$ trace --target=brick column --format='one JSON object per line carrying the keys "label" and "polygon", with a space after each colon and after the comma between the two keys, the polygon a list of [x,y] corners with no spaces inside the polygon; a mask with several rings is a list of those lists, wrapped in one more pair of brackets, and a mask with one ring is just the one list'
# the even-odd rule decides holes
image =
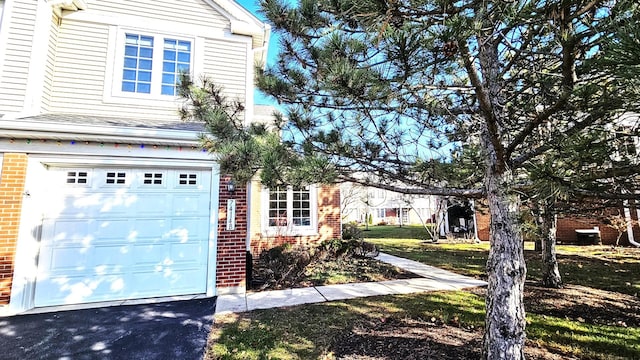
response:
{"label": "brick column", "polygon": [[[227,187],[230,177],[224,175],[220,180],[219,196],[218,223],[217,259],[216,270],[216,286],[219,294],[244,292],[246,288],[246,250],[247,228],[247,194],[245,184],[236,184],[236,191],[232,194],[228,191]],[[226,230],[227,214],[227,204],[230,199],[236,200],[236,215],[235,230]]]}
{"label": "brick column", "polygon": [[319,237],[316,242],[342,237],[340,205],[340,190],[338,185],[322,185],[318,195],[318,207]]}
{"label": "brick column", "polygon": [[28,158],[26,154],[19,154],[5,153],[3,158],[2,169],[0,180],[0,304],[8,304],[10,299],[10,295],[14,270],[14,262],[23,200],[23,196]]}

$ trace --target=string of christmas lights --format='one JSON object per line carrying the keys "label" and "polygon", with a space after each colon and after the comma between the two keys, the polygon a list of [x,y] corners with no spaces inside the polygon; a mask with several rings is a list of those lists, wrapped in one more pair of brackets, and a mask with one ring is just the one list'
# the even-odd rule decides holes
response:
{"label": "string of christmas lights", "polygon": [[[122,146],[126,145],[128,149],[132,149],[134,146],[144,150],[146,148],[171,150],[172,148],[177,150],[182,151],[190,147],[176,146],[178,147],[168,145],[162,146],[157,145],[137,144],[133,144],[113,143],[114,148],[119,148]],[[67,142],[52,140],[42,139],[38,141],[41,143],[45,143],[49,142],[53,143],[55,141],[56,145],[61,146]],[[81,141],[85,145],[90,145],[95,144],[101,147],[105,147],[105,145],[109,145],[103,142],[99,142]],[[72,146],[78,144],[77,140],[72,140],[67,143]],[[32,144],[34,143],[33,139],[25,139],[25,144]],[[192,145],[189,150],[198,150],[198,147]],[[8,141],[11,143],[15,143],[17,140],[12,138]],[[200,149],[202,152],[206,152],[206,149]]]}

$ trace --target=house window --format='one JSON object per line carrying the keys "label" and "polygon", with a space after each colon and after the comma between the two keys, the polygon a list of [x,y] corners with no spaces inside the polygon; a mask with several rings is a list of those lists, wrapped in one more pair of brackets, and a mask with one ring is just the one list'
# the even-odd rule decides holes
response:
{"label": "house window", "polygon": [[154,41],[153,37],[130,34],[126,34],[125,47],[125,54],[123,70],[122,87],[122,92],[132,92],[149,94],[151,91],[151,85]]}
{"label": "house window", "polygon": [[176,95],[176,85],[180,74],[189,72],[191,57],[191,43],[188,41],[184,41],[172,39],[165,39],[164,42],[163,61],[162,78],[161,94],[166,95]]}
{"label": "house window", "polygon": [[317,231],[317,202],[315,192],[315,187],[311,186],[305,187],[280,187],[270,190],[266,190],[268,194],[266,205],[266,231],[276,231],[281,232],[283,229],[293,235],[315,234]]}
{"label": "house window", "polygon": [[288,218],[287,207],[288,206],[287,195],[288,192],[286,188],[279,188],[272,190],[269,194],[269,218],[268,222],[270,227],[279,226],[287,226],[288,222]]}
{"label": "house window", "polygon": [[384,208],[377,208],[376,211],[376,217],[380,219],[385,218],[386,216],[386,209]]}
{"label": "house window", "polygon": [[307,226],[311,225],[311,214],[310,193],[308,189],[297,188],[292,190],[292,220],[294,226]]}
{"label": "house window", "polygon": [[124,50],[122,68],[120,89],[123,94],[147,94],[151,96],[175,96],[177,83],[181,73],[190,73],[192,61],[192,41],[158,35],[147,35],[125,32],[124,37]]}
{"label": "house window", "polygon": [[401,209],[401,222],[405,224],[409,222],[409,209]]}

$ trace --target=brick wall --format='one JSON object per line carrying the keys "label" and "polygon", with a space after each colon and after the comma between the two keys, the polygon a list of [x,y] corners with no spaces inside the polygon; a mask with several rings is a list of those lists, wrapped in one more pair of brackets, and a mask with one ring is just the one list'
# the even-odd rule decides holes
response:
{"label": "brick wall", "polygon": [[[557,235],[556,237],[558,242],[573,243],[577,241],[576,229],[591,229],[596,226],[599,227],[602,244],[607,245],[615,245],[618,234],[618,231],[608,226],[603,222],[596,219],[581,218],[566,216],[564,217],[559,217],[557,224]],[[625,230],[620,239],[619,245],[629,245],[628,236]],[[635,236],[636,231],[634,231]]]}
{"label": "brick wall", "polygon": [[489,209],[483,201],[478,200],[475,203],[476,220],[479,240],[484,241],[489,241],[490,237],[490,218]]}
{"label": "brick wall", "polygon": [[[615,244],[618,233],[616,230],[606,225],[605,223],[594,218],[563,216],[559,216],[557,223],[557,233],[556,238],[559,243],[577,243],[576,229],[591,229],[596,226],[599,227],[602,243],[606,245],[610,245]],[[490,217],[487,206],[478,201],[476,208],[476,216],[478,228],[478,236],[481,241],[489,241],[489,233]],[[636,242],[640,242],[640,226],[633,226],[634,237]],[[620,245],[629,245],[626,230],[622,235],[620,241]],[[634,220],[638,217],[635,208],[631,208],[631,215]],[[614,209],[614,214],[618,211]]]}
{"label": "brick wall", "polygon": [[[247,223],[247,193],[246,188],[243,184],[237,185],[234,193],[232,195],[227,189],[227,184],[231,177],[225,176],[220,178],[219,199],[219,208],[217,253],[216,274],[216,288],[222,288],[245,287],[246,279],[246,245]],[[236,219],[235,230],[226,230],[227,212],[227,204],[229,199],[236,199]]]}
{"label": "brick wall", "polygon": [[[255,260],[263,250],[264,250],[287,243],[293,245],[305,245],[316,244],[325,240],[341,237],[340,195],[340,191],[338,186],[328,185],[318,187],[318,235],[314,236],[290,236],[280,235],[267,237],[261,234],[261,222],[260,209],[261,211],[260,191],[254,191],[252,198],[252,226],[251,251]],[[253,186],[258,189],[260,186]]]}
{"label": "brick wall", "polygon": [[18,237],[19,225],[22,207],[23,195],[28,158],[26,154],[17,154],[5,153],[2,168],[0,180],[0,304],[8,304],[10,297],[14,267],[14,259]]}

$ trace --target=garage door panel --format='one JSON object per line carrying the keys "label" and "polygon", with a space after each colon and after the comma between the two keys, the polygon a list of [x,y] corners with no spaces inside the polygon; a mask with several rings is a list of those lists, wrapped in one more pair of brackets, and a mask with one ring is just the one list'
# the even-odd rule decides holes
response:
{"label": "garage door panel", "polygon": [[56,201],[49,211],[45,211],[35,295],[35,306],[41,306],[202,293],[206,292],[208,261],[210,214],[210,172],[203,171],[160,169],[59,169],[51,168],[52,173],[57,173],[50,192],[55,194]]}
{"label": "garage door panel", "polygon": [[142,217],[165,216],[171,213],[170,207],[171,205],[171,195],[160,193],[152,193],[148,194],[140,194],[135,204],[135,212],[138,217]]}
{"label": "garage door panel", "polygon": [[203,260],[202,254],[205,250],[201,244],[195,243],[188,244],[182,243],[176,244],[170,244],[170,253],[173,254],[171,260],[175,263],[190,264],[201,265]]}
{"label": "garage door panel", "polygon": [[91,229],[90,231],[91,223],[85,220],[65,220],[55,221],[51,219],[45,219],[43,222],[43,238],[47,239],[51,242],[75,242],[82,243],[91,239]]}
{"label": "garage door panel", "polygon": [[77,193],[67,195],[64,199],[64,206],[58,206],[57,211],[46,214],[52,217],[94,218],[102,215],[115,216],[126,216],[136,209],[134,207],[139,200],[137,195],[124,193],[95,193],[91,194],[87,193]]}
{"label": "garage door panel", "polygon": [[173,197],[172,204],[173,214],[179,216],[196,216],[204,214],[208,214],[209,204],[209,199],[205,198],[200,195],[182,194],[178,194]]}

